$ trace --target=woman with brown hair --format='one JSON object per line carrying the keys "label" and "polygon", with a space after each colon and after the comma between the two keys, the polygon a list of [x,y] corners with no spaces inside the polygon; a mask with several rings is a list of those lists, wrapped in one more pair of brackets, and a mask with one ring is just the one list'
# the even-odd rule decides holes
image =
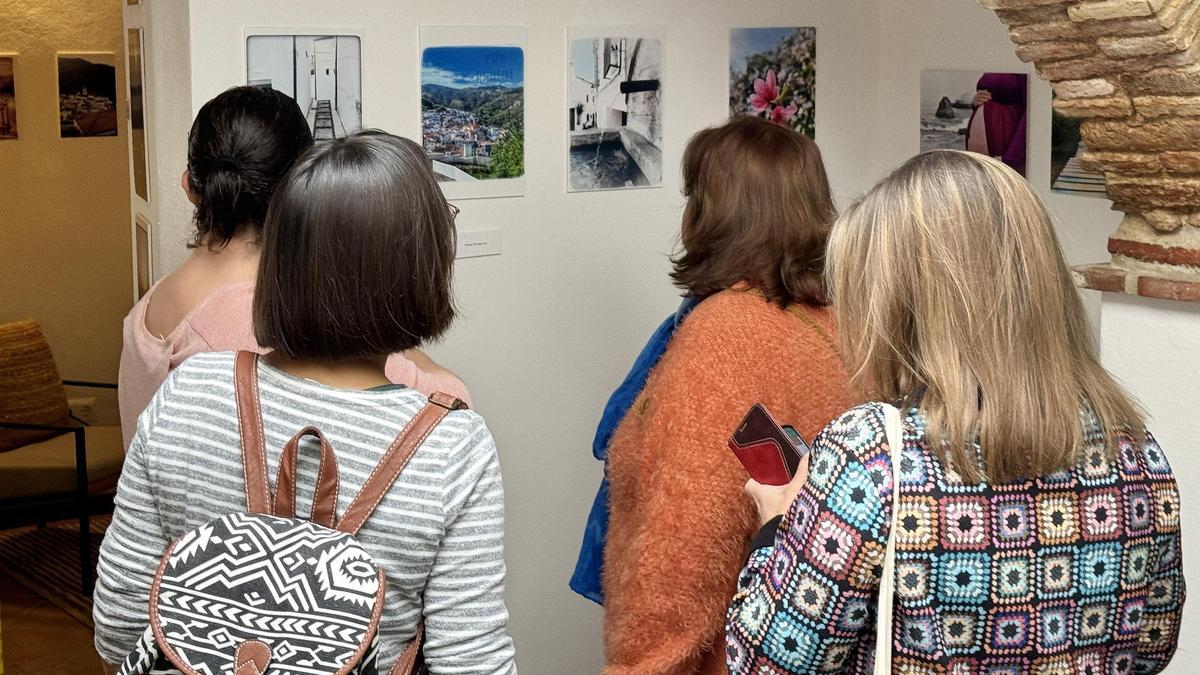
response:
{"label": "woman with brown hair", "polygon": [[823,278],[824,246],[835,213],[820,152],[811,139],[760,119],[744,117],[698,133],[687,146],[682,164],[686,200],[681,237],[683,252],[674,261],[673,279],[698,305],[682,322],[613,436],[608,455],[608,476],[611,483],[611,518],[604,563],[606,674],[725,673],[723,634],[725,609],[733,594],[745,547],[757,525],[752,506],[741,492],[748,474],[724,443],[751,406],[759,402],[809,438],[848,403],[846,378],[835,350],[833,318],[828,310]]}
{"label": "woman with brown hair", "polygon": [[[454,214],[438,186],[427,153],[415,142],[380,132],[364,131],[318,145],[303,154],[273,194],[265,221],[253,301],[253,330],[258,343],[271,351],[256,360],[254,388],[260,403],[266,477],[278,476],[288,440],[305,427],[317,427],[336,451],[335,512],[342,516],[378,468],[390,445],[429,402],[418,390],[389,381],[389,357],[444,334],[455,317],[451,286],[455,246]],[[439,424],[428,432],[355,538],[386,573],[386,593],[377,633],[381,673],[393,665],[424,626],[423,660],[430,673],[508,675],[516,672],[504,596],[504,498],[496,446],[482,416],[454,407]],[[207,352],[195,355],[173,370],[139,419],[117,490],[113,520],[101,547],[94,607],[96,649],[109,668],[123,661],[142,636],[160,555],[172,541],[220,516],[245,510],[247,487],[234,352]],[[309,516],[323,456],[314,437],[305,436],[291,465],[297,479],[294,499]],[[312,653],[318,664],[330,654]]]}
{"label": "woman with brown hair", "polygon": [[[763,522],[729,612],[728,653],[730,672],[930,673],[1156,673],[1165,668],[1176,646],[1184,592],[1180,550],[1178,490],[1165,454],[1145,428],[1143,413],[1098,362],[1082,307],[1044,205],[1023,178],[996,159],[959,151],[935,151],[911,159],[844,213],[831,234],[828,263],[842,353],[855,386],[873,400],[840,415],[814,442],[811,457],[788,486],[747,485]],[[884,417],[897,406],[893,436],[900,447],[890,447]],[[890,663],[874,664],[877,647],[893,655]]]}

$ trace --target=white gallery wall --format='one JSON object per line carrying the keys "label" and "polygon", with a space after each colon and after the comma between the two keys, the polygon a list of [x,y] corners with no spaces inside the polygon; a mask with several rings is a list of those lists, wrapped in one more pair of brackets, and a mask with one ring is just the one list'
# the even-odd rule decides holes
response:
{"label": "white gallery wall", "polygon": [[[203,0],[190,3],[191,101],[193,110],[227,87],[245,82],[244,33],[257,28],[294,29],[297,34],[359,34],[362,39],[362,122],[417,139],[420,131],[418,26],[488,24],[526,26],[526,197],[458,201],[462,229],[501,228],[502,255],[458,261],[456,275],[461,314],[455,328],[433,354],[464,377],[500,448],[507,499],[508,600],[521,671],[536,674],[597,672],[602,662],[600,609],[567,589],[583,526],[603,469],[589,452],[595,425],[608,394],[618,384],[650,332],[679,301],[667,277],[683,202],[677,166],[688,136],[728,115],[728,29],[737,26],[818,26],[818,134],[837,193],[844,199],[868,187],[874,176],[869,151],[876,139],[874,98],[878,18],[875,3],[776,0],[747,3],[686,0],[593,2],[551,0],[478,3],[461,1],[361,2]],[[664,42],[664,185],[657,189],[567,194],[566,187],[567,26],[662,26]],[[181,246],[189,226],[186,212],[171,222],[159,221],[164,247]]]}
{"label": "white gallery wall", "polygon": [[[160,97],[190,98],[190,113],[222,90],[245,81],[244,34],[255,29],[292,29],[295,34],[356,34],[361,36],[363,124],[417,138],[420,131],[418,26],[427,25],[513,25],[526,27],[526,193],[525,197],[459,201],[461,230],[501,229],[502,255],[460,260],[455,271],[461,319],[433,355],[462,375],[499,443],[507,496],[508,601],[520,669],[535,674],[597,672],[602,662],[600,609],[567,589],[584,521],[602,472],[589,450],[601,407],[654,327],[678,302],[667,276],[682,206],[678,165],[688,135],[727,116],[729,28],[757,26],[817,26],[817,135],[839,204],[844,204],[917,150],[921,70],[958,69],[1031,73],[1029,175],[1054,212],[1067,256],[1073,264],[1106,260],[1105,240],[1119,220],[1105,200],[1049,194],[1050,91],[1016,56],[999,20],[972,0],[754,0],[614,0],[605,4],[575,0],[500,0],[483,4],[464,0],[362,0],[334,3],[311,0],[188,0],[185,37],[164,47],[189,53],[190,71],[182,81],[153,69],[160,41],[149,40],[152,86]],[[664,179],[660,189],[573,193],[566,192],[567,26],[662,26],[663,47]],[[1195,408],[1200,348],[1164,339],[1141,349],[1132,321],[1200,334],[1200,312],[1136,299],[1105,300],[1103,318],[1118,321],[1124,343],[1142,355],[1127,381],[1158,418],[1155,426],[1181,474],[1185,503],[1200,504],[1200,462],[1187,463],[1188,445],[1200,430],[1170,416]],[[167,273],[185,257],[190,212],[176,199],[156,211],[157,276]],[[190,120],[154,114],[157,138],[175,150],[159,152],[154,181],[169,190],[183,168],[179,150]],[[1106,363],[1122,374],[1126,348],[1115,341],[1103,351]],[[1086,294],[1094,319],[1100,316],[1100,294]],[[1189,620],[1186,637],[1200,638],[1200,620]],[[185,6],[184,1],[142,0],[151,5]],[[1189,511],[1184,527],[1200,527]],[[1158,390],[1158,375],[1174,379]]]}

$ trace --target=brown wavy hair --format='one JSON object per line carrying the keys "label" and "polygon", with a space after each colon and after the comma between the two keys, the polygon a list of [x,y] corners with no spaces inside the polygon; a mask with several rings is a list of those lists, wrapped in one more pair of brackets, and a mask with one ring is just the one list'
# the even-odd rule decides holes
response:
{"label": "brown wavy hair", "polygon": [[684,194],[687,198],[681,233],[682,252],[673,257],[673,281],[690,295],[701,299],[745,281],[772,301],[783,307],[798,303],[817,306],[828,304],[824,275],[824,251],[831,226],[836,214],[824,165],[818,146],[808,137],[760,118],[746,116],[733,118],[723,125],[702,130],[691,139],[683,155]]}

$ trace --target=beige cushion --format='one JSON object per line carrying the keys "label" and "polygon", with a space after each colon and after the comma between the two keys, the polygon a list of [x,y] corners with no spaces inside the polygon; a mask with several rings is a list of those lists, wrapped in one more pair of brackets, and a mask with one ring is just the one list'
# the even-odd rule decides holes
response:
{"label": "beige cushion", "polygon": [[[30,444],[9,452],[0,453],[0,498],[19,498],[72,492],[76,489],[75,464],[75,434],[66,433],[47,440]],[[123,441],[119,426],[88,427],[85,432],[90,488],[93,493],[115,485],[115,477],[119,475],[124,459]]]}
{"label": "beige cushion", "polygon": [[[0,325],[0,421],[47,424],[70,424],[66,394],[48,344],[37,322],[29,319]],[[43,440],[52,436],[54,432],[0,429],[0,452],[19,447],[26,443]]]}

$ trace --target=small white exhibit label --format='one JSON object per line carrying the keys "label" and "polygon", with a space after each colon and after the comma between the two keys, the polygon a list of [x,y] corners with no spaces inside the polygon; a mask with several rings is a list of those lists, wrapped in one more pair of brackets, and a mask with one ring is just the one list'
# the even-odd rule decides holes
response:
{"label": "small white exhibit label", "polygon": [[501,231],[498,227],[485,229],[464,231],[458,231],[456,258],[466,258],[497,255],[501,254]]}

